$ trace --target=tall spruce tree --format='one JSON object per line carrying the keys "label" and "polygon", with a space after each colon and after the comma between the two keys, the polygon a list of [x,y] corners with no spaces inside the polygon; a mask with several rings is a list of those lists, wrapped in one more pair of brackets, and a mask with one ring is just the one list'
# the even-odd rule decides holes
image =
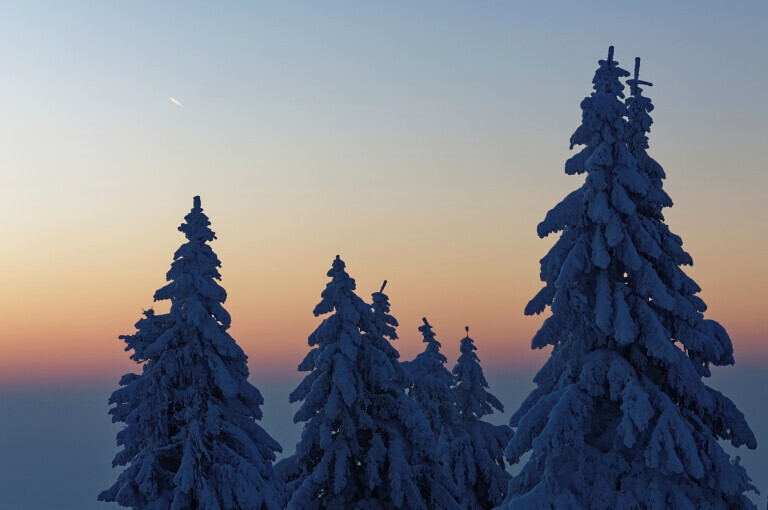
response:
{"label": "tall spruce tree", "polygon": [[533,349],[554,346],[550,357],[533,381],[538,385],[509,421],[515,431],[505,453],[516,464],[527,451],[532,455],[510,483],[503,509],[555,508],[628,509],[730,509],[755,508],[744,494],[753,488],[744,469],[724,452],[717,440],[728,440],[735,446],[757,447],[755,439],[742,414],[728,398],[704,384],[710,365],[733,364],[731,340],[719,323],[703,319],[704,303],[696,294],[700,289],[679,266],[692,263],[679,237],[669,233],[660,209],[669,203],[660,194],[662,173],[642,157],[642,138],[650,127],[649,104],[636,93],[628,111],[623,101],[621,78],[630,75],[614,62],[612,46],[607,60],[601,60],[593,81],[594,92],[582,101],[582,123],[571,138],[571,145],[586,146],[565,164],[566,174],[587,174],[585,183],[550,211],[537,229],[540,236],[562,231],[557,242],[541,262],[541,279],[546,285],[526,307],[526,315],[539,314],[549,305],[552,312],[532,340]]}
{"label": "tall spruce tree", "polygon": [[488,391],[489,385],[483,373],[473,340],[468,336],[469,328],[465,327],[467,333],[460,343],[460,355],[452,371],[456,383],[453,389],[462,427],[469,441],[465,449],[453,449],[455,456],[452,464],[456,478],[463,486],[460,502],[461,508],[469,510],[490,509],[502,503],[507,491],[510,475],[506,470],[504,458],[504,449],[512,435],[511,428],[505,425],[497,426],[482,420],[485,415],[493,414],[495,409],[503,413],[503,406],[499,400]]}
{"label": "tall spruce tree", "polygon": [[127,466],[113,486],[99,495],[100,500],[139,510],[235,510],[239,509],[278,510],[282,508],[282,486],[272,467],[279,444],[256,423],[262,416],[263,397],[248,381],[247,357],[227,331],[231,318],[222,305],[227,292],[218,284],[220,261],[207,243],[216,238],[202,209],[199,197],[194,197],[194,206],[179,229],[189,240],[177,250],[167,277],[170,283],[155,293],[155,300],[171,300],[170,313],[157,315],[151,309],[136,325],[137,333],[120,337],[134,353],[131,358],[142,365],[142,374],[126,374],[110,398],[112,421],[126,424],[116,437],[123,449],[114,457],[113,466]]}
{"label": "tall spruce tree", "polygon": [[434,440],[428,423],[416,404],[407,397],[405,390],[405,375],[398,361],[399,354],[386,338],[395,339],[397,322],[389,313],[388,297],[382,291],[373,294],[373,309],[355,294],[355,281],[346,273],[344,262],[337,256],[328,275],[332,279],[321,294],[322,300],[314,309],[315,316],[331,313],[309,337],[311,349],[298,369],[310,372],[290,397],[291,402],[304,401],[293,421],[306,423],[295,455],[280,468],[291,477],[290,485],[295,491],[288,504],[288,509],[351,509],[366,510],[443,508],[443,500],[448,497],[434,451]]}

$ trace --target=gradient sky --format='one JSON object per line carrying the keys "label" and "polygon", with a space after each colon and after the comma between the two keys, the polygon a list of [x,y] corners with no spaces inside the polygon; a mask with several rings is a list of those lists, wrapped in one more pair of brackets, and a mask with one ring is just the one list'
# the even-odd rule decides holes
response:
{"label": "gradient sky", "polygon": [[646,93],[656,104],[650,151],[668,173],[665,188],[676,203],[666,217],[696,261],[689,273],[701,286],[712,317],[730,331],[739,364],[768,363],[766,299],[768,247],[765,205],[768,126],[767,2],[578,2],[327,2],[307,3],[107,1],[0,3],[0,239],[0,385],[74,381],[114,381],[131,366],[118,335],[130,333],[164,279],[182,235],[176,230],[198,194],[219,238],[212,246],[220,259],[234,336],[248,354],[255,378],[291,374],[307,350],[306,338],[321,320],[312,316],[333,257],[340,253],[365,299],[387,279],[393,312],[401,322],[397,347],[405,359],[422,350],[417,325],[427,315],[452,361],[468,323],[487,371],[540,365],[548,353],[528,349],[541,319],[522,316],[524,305],[540,287],[538,262],[553,242],[536,238],[536,226],[548,209],[584,180],[563,173],[570,135],[580,122],[579,102],[590,93],[593,71],[612,43],[621,66],[630,69],[635,56],[642,57],[642,78],[655,83]]}
{"label": "gradient sky", "polygon": [[768,361],[767,267],[768,115],[768,2],[571,1],[271,2],[233,1],[0,1],[0,482],[0,510],[97,509],[96,495],[118,476],[109,463],[116,450],[106,400],[122,373],[135,369],[117,336],[131,333],[144,308],[168,309],[152,301],[184,236],[176,230],[198,194],[219,238],[211,245],[221,260],[232,334],[248,355],[253,382],[265,393],[264,425],[290,452],[300,427],[291,426],[287,395],[301,376],[295,368],[308,350],[306,337],[321,322],[311,312],[328,280],[326,273],[338,253],[366,299],[386,280],[393,312],[400,322],[398,349],[407,360],[423,349],[417,327],[427,315],[452,365],[467,323],[493,390],[507,407],[502,423],[519,404],[549,352],[530,350],[530,341],[543,317],[523,317],[523,307],[540,287],[538,262],[554,241],[537,239],[536,224],[584,178],[563,174],[570,135],[581,121],[580,101],[590,93],[595,67],[612,43],[624,69],[642,56],[642,78],[655,84],[645,92],[656,104],[650,151],[669,175],[664,187],[676,203],[665,215],[696,263],[688,272],[702,287],[708,318],[720,320],[733,338],[737,367],[717,369],[711,383],[731,397],[748,418],[762,448],[739,453],[757,486],[768,493],[768,455],[764,454],[768,421],[762,386]]}

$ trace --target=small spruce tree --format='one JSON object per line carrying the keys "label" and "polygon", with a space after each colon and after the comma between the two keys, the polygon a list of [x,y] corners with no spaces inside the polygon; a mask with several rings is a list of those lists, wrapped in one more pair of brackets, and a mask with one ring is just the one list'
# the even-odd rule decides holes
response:
{"label": "small spruce tree", "polygon": [[[392,374],[387,374],[374,395],[379,402],[375,407],[380,410],[376,413],[382,436],[390,438],[389,443],[397,444],[404,439],[411,453],[407,470],[397,477],[410,476],[415,480],[421,498],[406,508],[451,508],[454,499],[450,494],[452,487],[449,475],[444,469],[437,454],[437,444],[427,418],[417,403],[407,395],[407,389],[412,385],[412,380],[399,361],[399,354],[387,340],[394,340],[398,338],[396,333],[397,321],[390,313],[389,297],[383,293],[386,280],[380,291],[372,294],[373,331],[365,336],[371,337],[371,343],[387,354],[389,361],[393,366]],[[368,364],[373,366],[382,365],[382,361],[372,358]],[[391,508],[390,504],[384,504],[382,509]],[[398,459],[397,464],[403,465]]]}
{"label": "small spruce tree", "polygon": [[458,503],[463,492],[467,491],[467,481],[464,476],[465,470],[460,468],[453,469],[461,457],[461,452],[468,451],[469,439],[461,427],[453,389],[454,377],[445,366],[447,359],[440,351],[441,345],[426,318],[422,318],[424,324],[418,328],[426,345],[425,350],[417,355],[415,359],[404,364],[410,375],[412,382],[408,395],[417,403],[428,420],[437,442],[437,448],[440,461],[452,482],[452,493],[456,500],[448,502],[452,506],[440,506],[437,508],[459,508]]}
{"label": "small spruce tree", "polygon": [[397,360],[399,355],[386,338],[395,339],[397,322],[389,313],[388,297],[382,291],[373,294],[373,309],[354,293],[355,281],[346,273],[344,262],[337,256],[328,275],[332,279],[321,294],[322,299],[313,312],[317,316],[331,313],[309,337],[311,349],[298,369],[310,372],[290,397],[291,402],[304,401],[293,421],[306,423],[295,455],[280,466],[282,472],[290,476],[289,484],[295,490],[287,508],[298,510],[336,508],[365,510],[441,508],[444,482],[432,475],[438,465],[437,460],[430,457],[435,444],[428,424],[418,408],[405,394],[405,375]]}
{"label": "small spruce tree", "polygon": [[507,492],[507,487],[511,476],[506,470],[504,458],[504,449],[512,435],[511,427],[504,425],[496,426],[481,419],[485,416],[493,413],[495,409],[503,413],[503,406],[499,400],[488,391],[489,385],[483,373],[473,340],[468,336],[469,328],[465,327],[467,333],[460,343],[460,355],[452,371],[456,384],[453,389],[462,427],[469,441],[465,449],[453,449],[455,456],[452,465],[457,478],[463,481],[465,489],[461,494],[460,504],[462,509],[472,510],[489,509],[501,504]]}
{"label": "small spruce tree", "polygon": [[112,421],[126,424],[117,436],[117,444],[124,447],[113,460],[113,466],[127,466],[113,486],[99,495],[100,500],[139,510],[235,510],[239,509],[278,510],[282,508],[282,485],[271,466],[281,446],[255,422],[261,418],[262,395],[248,380],[247,357],[229,334],[230,316],[222,306],[227,294],[218,283],[220,262],[208,244],[215,236],[201,207],[199,197],[195,197],[193,208],[179,228],[189,241],[178,249],[166,278],[171,282],[155,293],[155,300],[171,300],[170,313],[157,315],[151,309],[136,325],[137,333],[120,337],[134,353],[130,357],[142,365],[142,374],[126,374],[110,398]]}
{"label": "small spruce tree", "polygon": [[696,294],[700,289],[679,266],[692,263],[679,238],[668,231],[659,210],[668,203],[660,193],[662,174],[648,160],[642,161],[643,136],[650,129],[649,104],[636,93],[628,111],[623,101],[621,78],[630,75],[614,62],[612,46],[607,60],[601,60],[593,81],[594,93],[582,101],[582,123],[571,138],[571,145],[586,146],[566,162],[566,174],[587,174],[585,183],[551,210],[537,229],[540,236],[562,231],[557,242],[541,262],[541,279],[546,285],[526,307],[526,315],[539,314],[549,305],[552,312],[533,339],[532,348],[554,347],[550,357],[533,381],[538,385],[509,421],[515,431],[505,455],[516,464],[527,451],[532,455],[512,481],[502,509],[586,508],[599,509],[732,509],[755,508],[744,493],[754,489],[737,459],[732,463],[717,440],[755,449],[756,441],[742,414],[728,398],[704,384],[710,365],[733,364],[732,345],[724,329],[714,321],[704,319],[705,304]]}

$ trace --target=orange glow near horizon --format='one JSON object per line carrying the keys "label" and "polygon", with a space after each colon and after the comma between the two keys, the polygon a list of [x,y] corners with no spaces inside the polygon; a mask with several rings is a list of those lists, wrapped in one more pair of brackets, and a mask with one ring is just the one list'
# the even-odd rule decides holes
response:
{"label": "orange glow near horizon", "polygon": [[[24,200],[11,196],[3,203],[18,213],[19,222],[0,224],[0,236],[14,240],[4,246],[0,292],[0,385],[39,381],[115,380],[133,367],[118,336],[131,333],[144,308],[169,306],[151,301],[155,291],[164,285],[173,254],[185,239],[177,230],[197,194],[218,238],[211,246],[222,262],[222,284],[230,297],[225,305],[233,318],[232,335],[248,355],[254,377],[295,377],[296,367],[308,350],[306,339],[322,319],[311,316],[334,256],[340,253],[364,300],[385,281],[401,339],[394,344],[404,359],[411,359],[423,348],[417,328],[425,315],[433,325],[451,364],[465,325],[469,325],[486,372],[539,367],[548,353],[531,351],[529,342],[544,317],[523,317],[524,304],[540,289],[539,264],[555,238],[537,239],[536,226],[548,209],[583,181],[583,176],[568,177],[558,169],[570,152],[547,152],[537,146],[523,162],[531,168],[508,169],[506,163],[488,163],[499,176],[486,182],[466,170],[475,162],[454,154],[451,183],[437,178],[432,163],[417,160],[397,172],[398,186],[389,186],[385,162],[376,162],[363,178],[346,169],[339,184],[328,184],[314,175],[308,180],[260,185],[263,176],[244,178],[245,185],[212,185],[206,179],[146,189],[135,195],[117,190],[107,195],[36,193]],[[732,337],[738,364],[768,363],[768,317],[763,311],[762,289],[768,286],[768,272],[761,254],[768,253],[768,236],[756,234],[764,186],[705,180],[687,170],[679,155],[663,148],[659,157],[670,175],[665,187],[677,204],[665,213],[671,229],[683,239],[696,264],[686,270],[703,289],[701,296],[709,306],[706,317],[722,322]],[[741,205],[717,211],[711,205],[725,196]],[[535,163],[534,153],[550,160]]]}
{"label": "orange glow near horizon", "polygon": [[[162,286],[175,246],[184,240],[179,233],[121,252],[97,263],[93,258],[80,265],[75,263],[82,254],[76,250],[58,252],[58,264],[42,264],[48,253],[27,257],[19,250],[16,266],[41,262],[34,281],[20,271],[8,276],[6,284],[16,292],[0,294],[0,305],[4,309],[3,354],[0,358],[0,385],[81,382],[114,382],[124,373],[136,369],[118,336],[132,333],[144,307],[167,311],[168,303],[152,303],[153,291]],[[515,246],[507,242],[494,252],[492,227],[472,232],[466,231],[470,241],[463,247],[450,241],[455,232],[436,233],[430,240],[440,258],[408,251],[408,242],[396,239],[391,243],[400,250],[384,254],[374,247],[354,246],[349,257],[341,253],[351,276],[356,279],[358,295],[367,300],[386,278],[393,313],[400,323],[396,345],[402,359],[412,359],[423,347],[417,328],[425,315],[432,323],[452,368],[467,324],[486,372],[538,369],[550,351],[531,351],[530,340],[548,312],[539,317],[524,317],[522,311],[527,301],[540,287],[537,261],[551,243],[543,240]],[[230,332],[247,354],[253,379],[298,378],[296,367],[308,350],[307,337],[323,319],[312,316],[312,309],[319,300],[334,253],[325,256],[301,255],[297,245],[259,253],[259,261],[250,257],[252,241],[239,248],[229,244],[219,232],[220,240],[211,244],[223,263],[221,282],[230,297],[225,305],[234,319]],[[731,265],[715,267],[719,254],[706,251],[688,271],[704,289],[702,296],[710,307],[706,316],[722,323],[732,337],[737,365],[768,363],[764,315],[759,314],[759,298],[745,298],[743,280],[747,275]],[[216,212],[207,210],[217,228]],[[72,263],[71,271],[60,269]]]}

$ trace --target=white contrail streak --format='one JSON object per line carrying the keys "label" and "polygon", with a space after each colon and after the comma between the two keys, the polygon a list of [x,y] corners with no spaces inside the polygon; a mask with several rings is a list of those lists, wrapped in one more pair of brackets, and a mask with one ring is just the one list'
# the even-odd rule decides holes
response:
{"label": "white contrail streak", "polygon": [[176,99],[172,97],[167,98],[172,102],[181,107],[184,107],[184,105]]}

